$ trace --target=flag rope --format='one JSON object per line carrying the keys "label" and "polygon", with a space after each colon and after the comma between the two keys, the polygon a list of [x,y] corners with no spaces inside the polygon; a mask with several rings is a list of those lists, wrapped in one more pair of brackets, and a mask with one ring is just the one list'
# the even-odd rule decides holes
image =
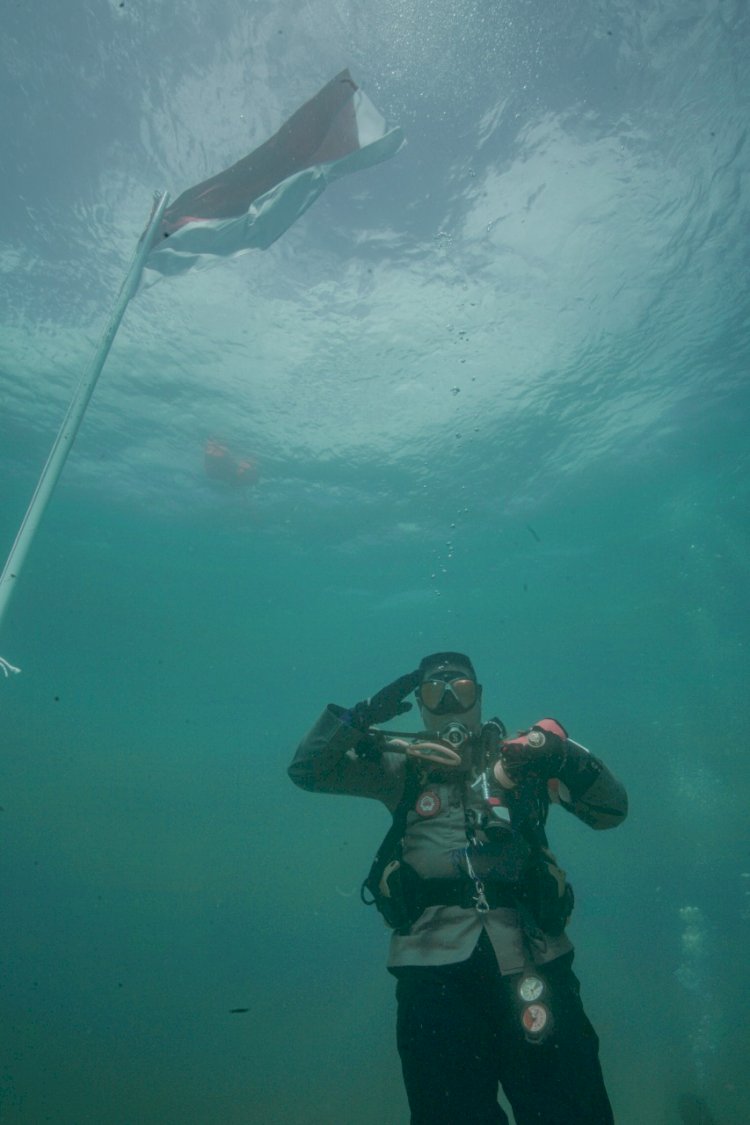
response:
{"label": "flag rope", "polygon": [[[152,212],[147,226],[140,239],[99,346],[87,370],[82,377],[74,394],[40,476],[27,510],[0,576],[0,626],[35,534],[78,432],[84,415],[128,304],[137,289],[145,261],[151,249],[154,235],[161,221],[169,196],[166,192],[155,194]],[[19,669],[0,657],[0,669],[7,677],[9,672],[18,673]]]}

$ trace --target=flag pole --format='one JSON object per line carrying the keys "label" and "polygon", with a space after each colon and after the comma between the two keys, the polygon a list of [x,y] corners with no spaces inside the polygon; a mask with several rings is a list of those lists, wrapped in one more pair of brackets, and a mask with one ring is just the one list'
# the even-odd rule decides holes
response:
{"label": "flag pole", "polygon": [[[0,577],[0,627],[11,596],[37,529],[51,497],[75,438],[129,301],[136,292],[146,258],[152,246],[154,234],[160,222],[169,197],[168,193],[155,193],[152,214],[139,242],[97,351],[77,387],[38,481],[34,492]],[[20,671],[0,658],[0,671],[6,674]]]}

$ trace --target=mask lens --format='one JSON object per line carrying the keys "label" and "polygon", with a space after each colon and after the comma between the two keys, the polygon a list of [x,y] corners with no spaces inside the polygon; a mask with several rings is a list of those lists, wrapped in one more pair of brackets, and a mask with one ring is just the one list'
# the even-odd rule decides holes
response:
{"label": "mask lens", "polygon": [[463,708],[468,709],[474,705],[477,697],[477,685],[473,680],[462,678],[451,681],[448,685]]}
{"label": "mask lens", "polygon": [[441,701],[445,693],[446,685],[444,681],[429,680],[422,683],[420,690],[420,697],[423,704],[428,710],[433,710],[437,708]]}

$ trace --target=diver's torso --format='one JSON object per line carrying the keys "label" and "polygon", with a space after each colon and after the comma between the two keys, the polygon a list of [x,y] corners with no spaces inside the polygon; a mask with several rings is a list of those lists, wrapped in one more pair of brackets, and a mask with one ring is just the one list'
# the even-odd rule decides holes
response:
{"label": "diver's torso", "polygon": [[510,812],[503,791],[493,789],[489,795],[472,786],[470,778],[450,780],[428,780],[420,787],[416,801],[408,813],[401,857],[423,878],[454,879],[466,874],[466,849],[476,869],[479,862],[482,877],[506,880],[508,876],[501,858],[517,852],[519,844],[516,834],[511,831]]}

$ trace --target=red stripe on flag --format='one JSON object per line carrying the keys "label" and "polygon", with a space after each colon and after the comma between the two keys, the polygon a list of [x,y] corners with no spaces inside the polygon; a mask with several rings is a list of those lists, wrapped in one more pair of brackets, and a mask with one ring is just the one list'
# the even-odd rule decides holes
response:
{"label": "red stripe on flag", "polygon": [[352,99],[358,87],[345,69],[291,116],[270,139],[232,166],[182,193],[165,212],[159,237],[167,237],[189,222],[237,217],[246,213],[253,201],[289,177],[312,166],[342,158],[360,147],[356,117]]}

